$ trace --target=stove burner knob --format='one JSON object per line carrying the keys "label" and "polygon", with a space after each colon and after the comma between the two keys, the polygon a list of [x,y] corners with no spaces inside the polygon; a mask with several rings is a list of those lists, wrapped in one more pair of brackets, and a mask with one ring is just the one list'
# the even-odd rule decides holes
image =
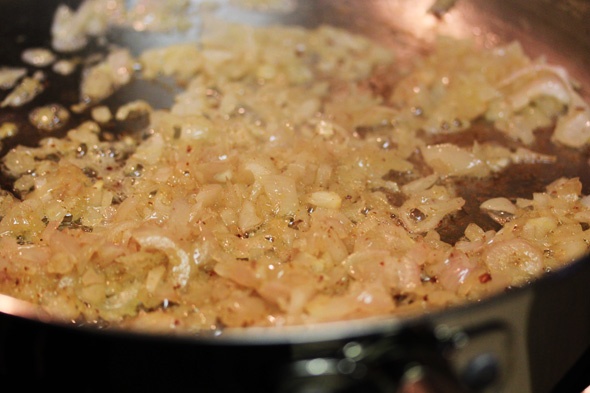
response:
{"label": "stove burner knob", "polygon": [[480,391],[488,387],[497,381],[500,376],[500,367],[498,359],[494,354],[488,353],[484,353],[476,356],[469,361],[462,374],[462,380],[469,388],[475,391]]}

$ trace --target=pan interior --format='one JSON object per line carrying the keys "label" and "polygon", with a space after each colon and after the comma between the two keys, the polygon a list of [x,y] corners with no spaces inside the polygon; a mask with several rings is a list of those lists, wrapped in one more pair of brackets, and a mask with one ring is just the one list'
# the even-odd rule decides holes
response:
{"label": "pan interior", "polygon": [[[438,17],[428,13],[431,1],[417,1],[409,8],[404,1],[337,1],[321,0],[316,2],[298,1],[286,13],[282,10],[262,13],[236,8],[233,4],[217,8],[211,13],[232,20],[246,21],[256,25],[299,25],[312,28],[327,24],[369,37],[394,50],[397,54],[396,60],[400,69],[411,67],[417,56],[423,56],[429,53],[438,36],[443,35],[473,39],[480,47],[487,48],[515,40],[520,41],[527,54],[533,58],[544,56],[550,63],[561,64],[582,87],[580,94],[587,98],[585,87],[590,80],[585,67],[588,63],[587,36],[575,26],[583,24],[583,15],[590,13],[580,2],[558,2],[550,20],[546,19],[549,12],[543,12],[526,1],[505,2],[499,1],[460,1],[444,15]],[[589,153],[587,147],[579,149],[556,145],[550,142],[552,127],[536,131],[537,139],[525,147],[540,153],[556,157],[555,163],[514,164],[509,169],[489,178],[473,179],[458,178],[451,181],[457,193],[464,196],[466,202],[461,211],[444,222],[439,231],[442,240],[452,244],[462,239],[469,223],[476,222],[484,231],[499,229],[498,221],[479,208],[482,203],[494,197],[509,195],[510,199],[529,198],[534,192],[543,192],[548,184],[562,177],[580,178],[584,196],[590,193]],[[138,97],[147,99],[154,108],[165,108],[171,104],[178,87],[165,78],[153,83],[134,82],[105,101],[113,109]],[[155,46],[180,42],[190,42],[192,37],[184,33],[148,33],[116,28],[108,33],[107,38],[111,43],[123,45],[138,53]],[[448,136],[433,135],[427,138],[430,144],[452,143],[460,147],[471,146],[475,140],[498,143],[514,150],[524,145],[502,136],[486,121],[476,121],[467,130]],[[18,144],[36,145],[45,135],[31,125],[29,120],[30,106],[0,113],[0,122],[15,122],[21,125],[20,138],[3,140],[2,151],[3,156]],[[59,78],[59,84],[49,83],[50,89],[40,99],[48,103],[57,101],[73,104],[79,101],[78,83],[82,75],[80,70],[70,78]],[[116,126],[109,132],[116,137],[121,130],[133,135],[146,127],[141,117]],[[205,22],[201,15],[197,15],[190,34],[197,34]],[[2,187],[12,193],[14,185],[12,178],[2,174]],[[89,112],[73,113],[71,121],[78,124],[88,119]],[[15,52],[31,46],[34,38],[25,35]],[[400,179],[393,174],[383,179],[395,182]],[[104,50],[108,46],[98,43],[95,49]],[[66,132],[65,128],[51,135],[58,136]],[[8,58],[19,58],[13,52]],[[388,195],[393,201],[396,195]],[[14,50],[8,45],[6,51]],[[360,128],[359,135],[366,131]]]}

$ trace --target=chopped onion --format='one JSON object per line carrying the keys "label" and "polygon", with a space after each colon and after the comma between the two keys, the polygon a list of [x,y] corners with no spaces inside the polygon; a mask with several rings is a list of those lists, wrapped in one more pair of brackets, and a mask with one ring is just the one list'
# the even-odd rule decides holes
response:
{"label": "chopped onion", "polygon": [[4,89],[4,90],[13,88],[19,80],[25,76],[28,71],[24,68],[1,67],[0,70],[0,89]]}
{"label": "chopped onion", "polygon": [[32,77],[27,77],[22,80],[19,85],[15,87],[13,91],[8,94],[0,104],[0,107],[5,107],[9,106],[14,107],[19,107],[30,102],[45,90],[42,81],[44,78],[42,74],[36,74]]}
{"label": "chopped onion", "polygon": [[471,152],[452,144],[446,143],[445,144],[429,145],[421,149],[422,154],[426,163],[438,173],[444,176],[466,176],[483,177],[489,174],[490,170],[484,161],[477,157]]}
{"label": "chopped onion", "polygon": [[44,67],[49,65],[55,62],[56,58],[55,54],[48,49],[44,48],[31,48],[24,51],[21,56],[23,61],[31,65],[38,67]]}
{"label": "chopped onion", "polygon": [[341,197],[335,192],[324,191],[313,192],[309,197],[309,203],[316,206],[321,207],[332,209],[338,209],[341,207],[342,201]]}
{"label": "chopped onion", "polygon": [[54,131],[64,126],[68,121],[70,117],[70,112],[62,106],[58,104],[52,104],[37,108],[35,108],[29,115],[29,120],[34,126],[40,130],[49,132]]}

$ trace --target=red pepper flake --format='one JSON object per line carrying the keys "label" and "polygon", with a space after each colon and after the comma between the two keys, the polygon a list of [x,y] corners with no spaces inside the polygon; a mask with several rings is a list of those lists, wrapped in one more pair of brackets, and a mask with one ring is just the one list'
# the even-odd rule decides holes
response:
{"label": "red pepper flake", "polygon": [[491,274],[487,273],[486,273],[479,275],[479,282],[483,284],[488,282],[492,280],[492,278]]}

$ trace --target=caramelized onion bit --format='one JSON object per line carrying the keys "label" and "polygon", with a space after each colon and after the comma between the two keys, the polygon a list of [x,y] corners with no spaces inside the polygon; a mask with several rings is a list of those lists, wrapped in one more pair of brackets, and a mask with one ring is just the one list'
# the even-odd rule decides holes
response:
{"label": "caramelized onion bit", "polygon": [[35,108],[29,115],[29,120],[37,129],[44,131],[53,131],[65,126],[70,117],[69,111],[59,104],[52,104],[46,106]]}

